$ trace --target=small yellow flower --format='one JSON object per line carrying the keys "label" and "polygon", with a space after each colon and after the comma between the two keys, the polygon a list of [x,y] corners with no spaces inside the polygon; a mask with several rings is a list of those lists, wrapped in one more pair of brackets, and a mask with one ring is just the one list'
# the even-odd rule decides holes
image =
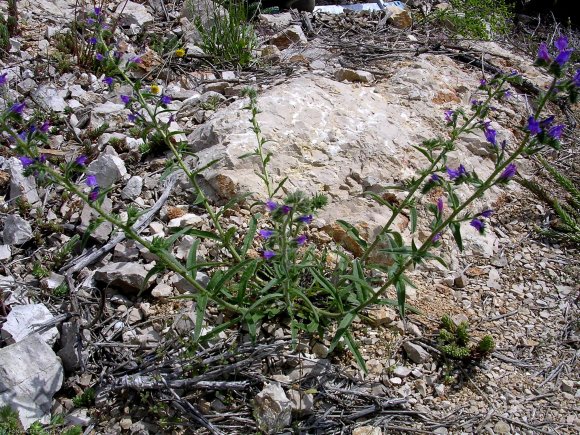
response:
{"label": "small yellow flower", "polygon": [[175,55],[180,58],[184,57],[186,53],[185,49],[181,48],[180,48],[176,50],[175,51]]}
{"label": "small yellow flower", "polygon": [[151,93],[156,95],[159,94],[160,94],[161,90],[160,86],[155,84],[152,84],[150,88]]}

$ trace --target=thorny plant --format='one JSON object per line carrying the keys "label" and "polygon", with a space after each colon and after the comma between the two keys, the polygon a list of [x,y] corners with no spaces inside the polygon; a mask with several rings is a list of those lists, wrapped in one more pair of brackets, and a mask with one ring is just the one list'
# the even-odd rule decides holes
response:
{"label": "thorny plant", "polygon": [[[343,221],[339,222],[364,252],[357,258],[340,249],[334,252],[321,251],[308,241],[308,226],[327,201],[323,195],[308,196],[301,192],[282,194],[286,178],[276,182],[268,169],[272,155],[260,131],[256,92],[248,91],[252,128],[257,139],[257,149],[244,157],[256,160],[258,176],[263,180],[267,197],[250,205],[253,214],[244,233],[234,226],[226,227],[223,217],[232,208],[249,199],[249,194],[234,198],[219,208],[214,207],[200,184],[202,173],[218,161],[202,165],[187,149],[187,144],[175,139],[181,133],[171,128],[174,118],[171,98],[156,84],[147,86],[131,79],[129,69],[141,59],[132,57],[125,68],[119,64],[114,41],[105,40],[103,27],[96,26],[97,60],[117,69],[103,80],[111,88],[117,82],[131,85],[132,93],[120,97],[128,112],[128,121],[138,126],[146,143],[153,133],[171,152],[166,175],[179,171],[186,176],[196,195],[194,204],[206,210],[211,226],[210,232],[186,227],[167,237],[143,238],[131,227],[141,212],[128,207],[126,220],[103,210],[102,203],[112,186],[100,185],[96,176],[87,171],[87,156],[81,155],[57,166],[39,151],[50,131],[49,123],[27,124],[25,101],[10,101],[0,116],[0,132],[20,158],[27,174],[34,174],[37,182],[58,184],[91,206],[103,221],[110,222],[157,257],[156,264],[145,281],[158,272],[170,270],[182,276],[194,289],[188,297],[195,300],[197,313],[193,336],[194,343],[208,338],[228,328],[244,326],[256,340],[259,326],[269,318],[289,326],[293,337],[302,332],[325,336],[334,331],[330,351],[345,343],[363,369],[365,364],[350,330],[353,320],[372,304],[397,304],[402,317],[406,311],[406,288],[412,284],[405,271],[428,260],[444,261],[432,252],[440,246],[442,237],[449,231],[462,250],[461,223],[468,222],[477,232],[484,233],[493,210],[472,210],[474,202],[483,196],[489,188],[509,183],[517,172],[516,160],[522,156],[536,153],[546,147],[559,148],[564,125],[555,124],[554,116],[541,116],[549,101],[564,93],[576,102],[580,85],[580,69],[571,77],[566,77],[571,51],[564,36],[555,42],[557,53],[553,59],[545,43],[540,46],[537,63],[548,67],[553,79],[547,91],[538,98],[535,111],[521,128],[521,141],[513,144],[501,139],[489,120],[494,114],[493,101],[511,97],[505,85],[523,80],[517,73],[504,74],[480,82],[480,99],[474,99],[470,108],[445,112],[445,118],[450,130],[449,136],[427,141],[415,147],[429,162],[417,175],[396,188],[407,194],[396,207],[374,193],[367,194],[391,210],[391,216],[374,240],[364,240],[353,225]],[[495,169],[484,180],[463,165],[449,167],[446,160],[463,134],[482,130],[495,157]],[[408,244],[393,223],[403,212],[410,217],[410,232],[415,235],[418,225],[420,199],[430,192],[439,196],[437,202],[427,206],[429,235],[420,242],[416,236]],[[183,263],[172,254],[173,244],[187,233],[196,239]],[[217,244],[222,255],[213,261],[199,261],[196,254],[203,239]],[[209,305],[218,307],[225,321],[212,329],[204,325],[204,315]],[[207,284],[195,279],[201,269],[212,276]],[[471,193],[463,202],[457,193],[458,187],[467,187]],[[389,262],[374,263],[377,252],[388,257]],[[393,287],[398,299],[392,302],[386,295]],[[8,80],[6,72],[0,76],[0,85],[7,86]],[[260,256],[252,255],[254,246],[261,247]],[[94,15],[102,18],[102,10],[94,10]],[[335,269],[329,270],[329,262],[335,262]]]}

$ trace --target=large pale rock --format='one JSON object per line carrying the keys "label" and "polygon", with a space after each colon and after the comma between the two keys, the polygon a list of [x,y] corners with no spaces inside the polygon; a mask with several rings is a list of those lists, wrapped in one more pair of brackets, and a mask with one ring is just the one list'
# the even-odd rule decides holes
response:
{"label": "large pale rock", "polygon": [[[13,305],[10,313],[8,314],[6,322],[2,325],[1,334],[4,339],[10,344],[22,341],[29,335],[37,330],[38,326],[53,319],[53,316],[45,305],[41,304],[29,304],[27,305]],[[49,345],[53,346],[59,336],[58,330],[53,326],[41,333],[41,338]]]}
{"label": "large pale rock", "polygon": [[0,349],[0,406],[7,405],[19,412],[20,421],[25,429],[29,428],[32,423],[38,420],[48,423],[49,415],[54,394],[61,388],[64,376],[63,369],[59,359],[52,350],[38,334],[34,333],[19,342]]}
{"label": "large pale rock", "polygon": [[52,87],[46,86],[41,86],[32,91],[32,95],[34,99],[40,103],[45,109],[50,110],[56,112],[63,112],[68,106],[62,94],[66,95],[66,91],[60,91]]}
{"label": "large pale rock", "polygon": [[31,239],[33,235],[31,226],[26,220],[17,215],[8,215],[4,221],[3,238],[4,243],[8,245],[22,245]]}
{"label": "large pale rock", "polygon": [[259,394],[254,398],[254,415],[259,429],[267,434],[272,434],[280,432],[286,427],[290,425],[292,407],[291,402],[280,385],[276,384],[267,384]]}
{"label": "large pale rock", "polygon": [[[127,293],[138,293],[142,288],[145,282],[145,278],[149,272],[142,264],[136,263],[119,262],[121,263],[110,263],[102,267],[96,271],[94,276],[96,280],[100,281],[123,290]],[[154,275],[149,281],[153,281],[155,277]]]}

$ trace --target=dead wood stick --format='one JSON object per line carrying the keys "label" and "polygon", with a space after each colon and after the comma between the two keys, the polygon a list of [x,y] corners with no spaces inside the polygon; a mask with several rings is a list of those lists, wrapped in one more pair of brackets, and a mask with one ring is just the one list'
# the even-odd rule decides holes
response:
{"label": "dead wood stick", "polygon": [[[67,276],[77,272],[96,261],[112,249],[126,238],[126,233],[120,233],[103,246],[95,250],[89,251],[69,262],[60,269],[60,273],[65,272]],[[168,178],[164,191],[157,202],[138,219],[132,227],[133,230],[138,233],[142,231],[147,224],[151,221],[156,213],[160,210],[167,200],[171,191],[177,180],[177,176],[175,174]]]}
{"label": "dead wood stick", "polygon": [[199,376],[191,379],[187,379],[165,380],[167,379],[152,376],[132,375],[126,375],[116,379],[110,389],[115,390],[129,388],[137,390],[150,389],[163,389],[168,386],[168,387],[180,389],[182,388],[193,387],[201,389],[214,390],[245,390],[250,384],[246,381],[213,381],[199,380]]}

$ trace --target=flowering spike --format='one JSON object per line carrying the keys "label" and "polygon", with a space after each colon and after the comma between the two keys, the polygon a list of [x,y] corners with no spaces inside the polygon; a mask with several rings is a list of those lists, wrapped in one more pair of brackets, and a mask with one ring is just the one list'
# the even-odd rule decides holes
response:
{"label": "flowering spike", "polygon": [[2,73],[4,74],[0,74],[0,86],[2,86],[6,84],[7,82],[7,74],[9,73]]}
{"label": "flowering spike", "polygon": [[10,108],[10,112],[15,113],[21,115],[26,107],[26,105],[23,101],[22,103],[16,103]]}
{"label": "flowering spike", "polygon": [[510,180],[517,172],[517,168],[516,164],[512,163],[510,163],[504,170],[500,176],[498,181],[506,182]]}
{"label": "flowering spike", "polygon": [[277,203],[275,202],[271,199],[269,199],[265,204],[266,208],[271,212],[275,211],[278,207]]}
{"label": "flowering spike", "polygon": [[272,230],[267,229],[263,229],[258,231],[259,235],[265,239],[267,239],[271,237],[274,233],[274,231]]}
{"label": "flowering spike", "polygon": [[566,36],[562,35],[554,42],[554,44],[555,48],[560,52],[564,51],[568,46],[568,40]]}
{"label": "flowering spike", "polygon": [[485,230],[485,223],[482,221],[476,218],[474,218],[470,223],[470,225],[476,229],[480,234],[483,234]]}
{"label": "flowering spike", "polygon": [[483,211],[478,215],[488,219],[494,212],[492,209],[488,209]]}
{"label": "flowering spike", "polygon": [[572,50],[564,50],[559,53],[555,59],[555,62],[561,67],[562,67],[569,61],[572,54]]}
{"label": "flowering spike", "polygon": [[495,130],[491,128],[485,128],[484,131],[485,136],[488,142],[490,142],[492,145],[497,146],[496,134],[497,134],[496,130]]}
{"label": "flowering spike", "polygon": [[167,96],[168,95],[163,95],[162,97],[161,95],[160,101],[162,105],[169,105],[172,101],[171,97]]}
{"label": "flowering spike", "polygon": [[304,245],[307,241],[307,236],[303,234],[302,234],[295,239],[296,243],[300,246]]}
{"label": "flowering spike", "polygon": [[533,135],[537,135],[537,134],[541,133],[541,130],[539,122],[532,116],[530,116],[528,120],[527,130]]}
{"label": "flowering spike", "polygon": [[127,95],[121,95],[120,98],[123,104],[127,105],[128,104],[131,102],[131,97]]}
{"label": "flowering spike", "polygon": [[266,260],[269,260],[273,258],[276,254],[275,252],[270,250],[267,250],[262,253],[262,257]]}
{"label": "flowering spike", "polygon": [[[75,159],[75,164],[79,165],[80,166],[85,166],[87,162],[87,156],[81,155]],[[87,185],[88,183],[88,178],[87,180]]]}
{"label": "flowering spike", "polygon": [[20,156],[19,159],[22,164],[24,168],[26,168],[34,163],[35,163],[35,159],[31,158],[27,156]]}
{"label": "flowering spike", "polygon": [[93,174],[89,174],[86,179],[86,183],[88,187],[96,187],[97,185],[97,180],[95,175]]}
{"label": "flowering spike", "polygon": [[99,191],[100,190],[98,186],[95,186],[88,195],[89,202],[90,201],[95,201],[98,199]]}
{"label": "flowering spike", "polygon": [[542,42],[539,47],[537,55],[538,60],[540,60],[547,63],[551,62],[551,58],[549,54],[547,46],[545,42]]}
{"label": "flowering spike", "polygon": [[437,209],[440,215],[443,211],[444,207],[444,202],[442,197],[440,197],[437,202]]}
{"label": "flowering spike", "polygon": [[560,124],[561,125],[556,125],[550,128],[549,132],[548,130],[548,135],[553,138],[557,140],[559,140],[561,137],[563,133],[565,126]]}
{"label": "flowering spike", "polygon": [[109,86],[112,86],[113,82],[114,84],[114,79],[111,77],[106,77],[103,79],[103,83],[104,83]]}
{"label": "flowering spike", "polygon": [[446,167],[446,171],[450,180],[455,180],[460,178],[465,175],[468,175],[468,173],[463,165],[461,164],[457,169],[453,169],[449,167]]}
{"label": "flowering spike", "polygon": [[305,215],[298,217],[298,221],[305,224],[309,224],[311,223],[313,219],[313,215],[309,214],[311,215]]}

